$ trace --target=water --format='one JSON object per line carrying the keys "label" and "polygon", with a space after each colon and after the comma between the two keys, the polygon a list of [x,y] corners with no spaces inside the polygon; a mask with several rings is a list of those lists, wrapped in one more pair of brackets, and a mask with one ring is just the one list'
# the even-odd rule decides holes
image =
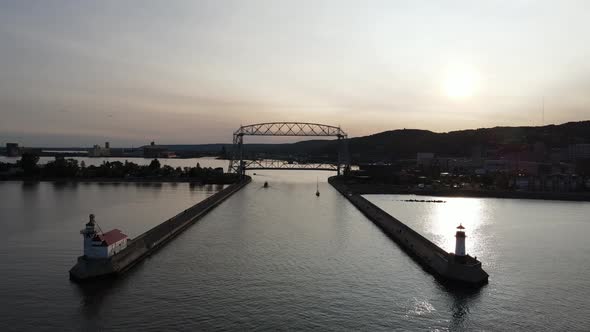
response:
{"label": "water", "polygon": [[[215,186],[191,187],[187,184],[84,184],[61,186],[49,183],[28,185],[18,182],[0,182],[0,221],[3,231],[0,235],[0,327],[4,330],[134,330],[151,331],[174,330],[365,330],[369,331],[414,330],[586,330],[590,320],[590,274],[586,239],[590,233],[590,204],[520,200],[444,198],[445,204],[400,202],[401,196],[367,196],[373,201],[409,224],[448,250],[452,250],[452,235],[458,220],[466,226],[468,234],[467,250],[482,260],[491,283],[477,292],[464,292],[446,288],[424,271],[377,228],[326,183],[327,172],[257,171],[254,181],[157,253],[116,281],[81,287],[68,281],[67,272],[82,248],[79,232],[91,211],[103,228],[117,227],[134,236],[219,189]],[[320,181],[321,198],[315,197],[316,176]],[[269,181],[270,188],[261,188],[264,181]]]}
{"label": "water", "polygon": [[[456,227],[461,223],[467,228],[467,252],[481,259],[485,270],[490,274],[489,285],[482,290],[476,310],[470,308],[469,318],[484,321],[494,317],[489,313],[498,313],[498,324],[505,325],[511,321],[515,326],[532,330],[587,330],[590,322],[590,269],[590,248],[587,241],[590,231],[590,203],[576,202],[481,198],[453,198],[395,195],[367,195],[365,197],[391,214],[397,217],[447,251],[454,251]],[[445,203],[402,202],[406,199],[445,200]]]}

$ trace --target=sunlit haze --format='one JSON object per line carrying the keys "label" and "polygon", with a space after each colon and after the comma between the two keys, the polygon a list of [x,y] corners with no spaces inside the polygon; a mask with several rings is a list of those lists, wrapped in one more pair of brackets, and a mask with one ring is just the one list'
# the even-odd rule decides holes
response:
{"label": "sunlit haze", "polygon": [[0,141],[16,141],[29,146],[87,146],[109,140],[113,146],[143,145],[149,142],[186,144],[231,142],[231,132],[241,124],[275,121],[302,121],[340,125],[353,137],[399,128],[414,128],[442,131],[503,125],[541,125],[544,99],[546,124],[589,119],[590,57],[590,1],[318,1],[57,1],[2,1],[0,10]]}
{"label": "sunlit haze", "polygon": [[445,92],[448,97],[458,99],[471,97],[476,91],[479,83],[477,71],[475,69],[467,67],[450,68],[444,81],[444,86]]}

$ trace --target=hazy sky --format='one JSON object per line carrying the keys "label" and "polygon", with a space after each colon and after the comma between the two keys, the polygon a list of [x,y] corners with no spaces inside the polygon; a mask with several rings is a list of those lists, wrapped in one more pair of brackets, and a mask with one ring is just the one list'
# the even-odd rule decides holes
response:
{"label": "hazy sky", "polygon": [[346,1],[283,1],[279,0],[205,1],[58,1],[0,0],[0,144],[14,140],[26,145],[89,145],[109,140],[113,146],[144,144],[152,140],[161,143],[198,143],[231,142],[231,132],[242,124],[275,121],[304,121],[340,125],[353,137],[396,128],[417,128],[440,131],[501,125],[538,125],[542,122],[541,109],[544,95],[546,124],[590,119],[590,1],[491,0],[483,1]]}

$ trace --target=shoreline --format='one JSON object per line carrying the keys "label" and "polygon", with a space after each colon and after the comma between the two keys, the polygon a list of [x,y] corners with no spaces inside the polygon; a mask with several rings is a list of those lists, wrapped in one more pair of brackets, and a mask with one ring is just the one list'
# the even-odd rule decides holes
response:
{"label": "shoreline", "polygon": [[590,192],[558,192],[514,191],[482,190],[454,189],[409,189],[404,186],[374,183],[358,183],[354,181],[344,180],[347,186],[357,193],[364,195],[410,195],[427,196],[450,197],[487,198],[520,199],[551,200],[586,202],[590,202]]}
{"label": "shoreline", "polygon": [[[218,156],[210,155],[193,156],[183,157],[155,157],[133,156],[125,155],[119,156],[115,155],[105,156],[74,155],[66,154],[57,154],[59,155],[51,154],[40,154],[39,157],[56,158],[54,157],[75,158],[102,159],[142,159],[151,160],[155,159],[172,160],[177,159],[181,160],[192,159],[205,159],[226,160],[230,159],[220,158]],[[9,156],[1,154],[0,153],[0,157],[8,158],[17,160],[21,158],[21,155],[17,156]]]}
{"label": "shoreline", "polygon": [[29,183],[34,182],[46,182],[69,183],[186,183],[202,185],[230,185],[238,182],[203,182],[203,180],[178,178],[136,178],[132,179],[120,178],[0,178],[0,182],[25,182]]}

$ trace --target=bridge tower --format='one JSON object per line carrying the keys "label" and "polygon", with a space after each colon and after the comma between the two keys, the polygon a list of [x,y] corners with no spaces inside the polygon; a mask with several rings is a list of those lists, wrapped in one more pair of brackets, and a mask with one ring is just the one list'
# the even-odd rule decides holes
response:
{"label": "bridge tower", "polygon": [[348,140],[345,133],[344,135],[338,135],[338,164],[337,175],[346,174],[350,171],[350,156],[349,151]]}

